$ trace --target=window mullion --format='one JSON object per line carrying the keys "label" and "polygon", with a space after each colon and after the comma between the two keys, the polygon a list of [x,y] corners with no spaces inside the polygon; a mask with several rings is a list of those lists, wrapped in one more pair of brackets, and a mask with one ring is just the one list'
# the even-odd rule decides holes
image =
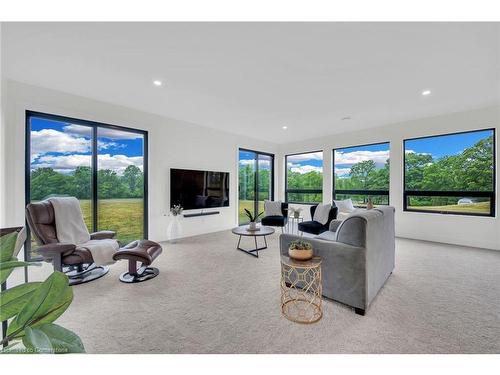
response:
{"label": "window mullion", "polygon": [[91,155],[92,163],[92,213],[93,217],[92,224],[93,228],[92,231],[95,232],[98,230],[98,222],[97,224],[98,216],[98,183],[97,179],[98,171],[98,158],[97,135],[97,126],[93,125],[92,128],[92,157]]}

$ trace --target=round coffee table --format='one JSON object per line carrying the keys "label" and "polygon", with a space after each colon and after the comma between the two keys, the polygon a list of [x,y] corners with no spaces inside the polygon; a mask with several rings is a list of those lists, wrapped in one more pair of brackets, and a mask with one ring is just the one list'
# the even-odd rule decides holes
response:
{"label": "round coffee table", "polygon": [[281,255],[281,304],[282,314],[289,320],[300,323],[314,323],[321,319],[322,315],[322,292],[321,269],[321,257],[315,257],[307,261],[298,261],[286,256]]}
{"label": "round coffee table", "polygon": [[[261,226],[257,227],[257,230],[253,231],[248,230],[248,226],[240,226],[232,229],[232,233],[239,236],[238,244],[237,245],[237,249],[258,258],[258,251],[261,250],[267,249],[267,243],[266,236],[274,233],[275,232],[274,228],[265,226]],[[240,247],[240,244],[242,236],[254,237],[255,249],[246,250]],[[263,237],[265,246],[261,247],[258,247],[257,242],[257,237]]]}

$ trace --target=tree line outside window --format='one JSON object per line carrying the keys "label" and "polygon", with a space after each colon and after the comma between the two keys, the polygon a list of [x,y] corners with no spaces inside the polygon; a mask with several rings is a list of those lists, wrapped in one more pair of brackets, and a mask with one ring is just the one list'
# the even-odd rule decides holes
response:
{"label": "tree line outside window", "polygon": [[[405,211],[488,216],[495,216],[495,129],[485,129],[404,140],[404,198],[403,207]],[[370,198],[375,205],[389,205],[390,163],[390,146],[389,142],[368,145],[347,147],[333,150],[333,196],[335,200],[351,198],[356,206],[364,207]],[[286,200],[293,203],[314,204],[322,202],[322,152],[317,152],[289,155],[285,156],[286,170]]]}
{"label": "tree line outside window", "polygon": [[370,199],[374,205],[389,205],[390,165],[390,142],[350,147],[341,148],[333,150],[333,200],[352,199],[355,206],[362,207],[366,207]]}
{"label": "tree line outside window", "polygon": [[473,131],[410,139],[404,141],[404,200],[403,205],[405,211],[487,216],[495,216],[495,129]]}
{"label": "tree line outside window", "polygon": [[299,203],[310,204],[321,203],[323,200],[323,152],[321,151],[304,153],[285,156],[286,174],[285,200],[290,203]]}

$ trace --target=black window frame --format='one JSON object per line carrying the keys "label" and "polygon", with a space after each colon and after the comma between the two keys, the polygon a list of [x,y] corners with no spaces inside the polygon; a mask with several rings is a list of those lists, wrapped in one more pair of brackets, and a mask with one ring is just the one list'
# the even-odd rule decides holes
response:
{"label": "black window frame", "polygon": [[308,151],[290,154],[285,154],[285,202],[293,204],[313,205],[317,205],[323,203],[321,202],[303,202],[291,201],[287,198],[289,193],[307,194],[322,194],[322,201],[323,201],[323,188],[319,189],[288,189],[288,164],[287,159],[289,156],[293,156],[306,154],[310,154],[319,152],[323,153],[322,166],[323,170],[322,175],[324,179],[324,150],[317,150],[315,151]]}
{"label": "black window frame", "polygon": [[[254,213],[258,213],[258,201],[259,203],[258,196],[258,178],[259,174],[258,161],[258,156],[262,155],[271,157],[271,195],[270,200],[274,200],[275,192],[275,186],[274,182],[275,176],[275,154],[254,150],[246,148],[241,148],[241,146],[238,150],[238,197],[237,215],[239,211],[239,152],[241,151],[254,153],[256,156],[256,165],[254,183]],[[238,225],[244,225],[239,223],[239,218],[238,221]]]}
{"label": "black window frame", "polygon": [[[423,136],[403,139],[403,211],[407,212],[426,213],[442,215],[476,216],[481,217],[496,217],[496,132],[496,128],[482,128],[471,130],[438,134],[427,136]],[[493,189],[491,192],[475,191],[424,191],[406,190],[406,142],[410,141],[462,134],[473,133],[484,131],[493,131],[493,180]],[[428,196],[459,197],[483,198],[485,197],[490,198],[490,211],[488,214],[476,213],[471,213],[455,211],[443,211],[419,209],[412,209],[408,207],[408,203],[409,197],[414,197],[419,196],[423,197]]]}
{"label": "black window frame", "polygon": [[[387,204],[376,204],[379,205],[386,206],[390,205],[391,201],[390,192],[390,174],[389,177],[389,187],[386,192],[386,190],[336,190],[335,185],[335,151],[340,150],[347,148],[361,147],[378,145],[389,144],[389,154],[391,150],[391,141],[384,141],[382,142],[378,142],[358,145],[341,147],[336,148],[332,149],[332,199],[337,201],[336,196],[337,194],[352,195],[357,195],[380,196],[387,196]],[[360,205],[355,207],[361,207]]]}
{"label": "black window frame", "polygon": [[[144,177],[143,190],[144,211],[143,220],[143,238],[148,240],[149,227],[148,212],[148,131],[94,121],[75,118],[59,115],[29,110],[25,110],[25,207],[29,204],[31,200],[30,191],[31,193],[31,128],[30,119],[34,117],[86,126],[90,128],[92,132],[92,152],[91,156],[92,184],[92,228],[88,228],[93,232],[97,231],[98,223],[98,201],[97,197],[98,191],[97,175],[98,171],[97,169],[98,165],[97,161],[98,155],[97,148],[98,136],[97,132],[98,128],[104,128],[140,134],[143,136],[143,173]],[[42,257],[31,257],[31,236],[29,227],[26,221],[27,236],[24,248],[24,253],[26,261],[39,261]]]}

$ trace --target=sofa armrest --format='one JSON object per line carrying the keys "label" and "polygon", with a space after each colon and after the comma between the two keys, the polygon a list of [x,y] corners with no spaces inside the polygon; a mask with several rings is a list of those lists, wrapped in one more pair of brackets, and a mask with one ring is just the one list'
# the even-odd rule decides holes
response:
{"label": "sofa armrest", "polygon": [[50,259],[56,255],[66,255],[72,253],[76,248],[76,244],[62,243],[51,243],[53,244],[48,244],[40,246],[36,248],[36,252],[43,256],[45,259]]}
{"label": "sofa armrest", "polygon": [[[311,238],[290,234],[280,234],[280,251],[282,255],[288,255],[288,249],[292,241],[299,239],[303,241],[311,244],[313,248],[315,256],[329,256],[334,254],[334,252],[343,252],[352,253],[356,255],[364,254],[365,249],[363,248],[339,242],[325,240],[317,238]],[[347,254],[342,254],[343,256]]]}
{"label": "sofa armrest", "polygon": [[311,244],[313,248],[314,255],[322,258],[321,268],[322,272],[322,294],[327,297],[341,302],[351,306],[363,309],[367,309],[367,293],[366,282],[367,278],[366,269],[366,249],[361,247],[354,246],[344,243],[312,238],[306,238],[288,234],[282,234],[280,237],[280,251],[282,255],[288,255],[288,248],[291,241],[299,238]]}
{"label": "sofa armrest", "polygon": [[336,232],[339,226],[341,225],[342,221],[342,220],[335,219],[331,221],[329,227],[329,231],[334,232]]}
{"label": "sofa armrest", "polygon": [[111,231],[98,231],[100,232],[95,232],[90,234],[90,239],[93,240],[109,239],[113,239],[115,237],[116,233],[117,232]]}

